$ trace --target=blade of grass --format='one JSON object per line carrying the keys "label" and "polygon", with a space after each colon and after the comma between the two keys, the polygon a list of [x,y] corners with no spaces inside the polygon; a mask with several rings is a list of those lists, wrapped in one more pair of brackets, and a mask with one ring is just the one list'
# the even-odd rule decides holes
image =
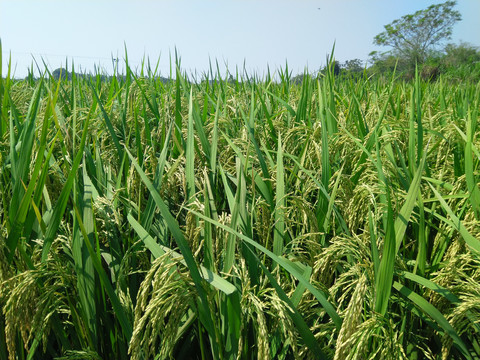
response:
{"label": "blade of grass", "polygon": [[425,164],[427,151],[425,151],[421,160],[421,162],[416,170],[415,175],[410,186],[404,203],[395,221],[396,245],[396,253],[398,252],[402,242],[408,223],[414,207],[417,201],[417,196],[421,197],[420,191],[420,187],[422,178],[422,174]]}
{"label": "blade of grass", "polygon": [[[169,149],[169,144],[172,133],[173,126],[173,122],[171,122],[168,128],[163,148],[160,154],[155,172],[155,176],[153,182],[153,186],[158,189],[160,188],[162,183],[162,179],[164,175],[165,165],[167,160],[167,156]],[[155,212],[155,203],[154,199],[150,196],[147,202],[146,208],[141,214],[141,220],[142,226],[149,230],[153,220]]]}
{"label": "blade of grass", "polygon": [[[307,175],[318,188],[320,193],[325,199],[330,204],[331,197],[323,186],[323,185],[317,178],[316,174],[310,170],[306,169],[299,161],[296,157],[291,155],[287,153],[284,153],[284,157],[287,157],[292,160],[301,171]],[[335,216],[339,223],[341,228],[344,233],[350,235],[350,231],[341,213],[335,204],[332,201],[333,207],[333,211],[335,212]]]}
{"label": "blade of grass", "polygon": [[121,161],[123,157],[123,148],[121,145],[112,123],[109,116],[104,107],[97,91],[94,86],[93,83],[89,83],[93,94],[99,106],[109,133],[117,151],[117,153],[119,161]]}
{"label": "blade of grass", "polygon": [[422,112],[421,103],[422,105],[422,88],[420,82],[420,78],[418,69],[417,65],[415,75],[415,82],[416,108],[417,138],[417,156],[416,165],[418,166],[423,153],[423,135]]}
{"label": "blade of grass", "polygon": [[[151,252],[153,257],[156,258],[160,257],[168,251],[175,258],[182,257],[179,253],[172,250],[165,246],[158,244],[138,222],[134,218],[131,214],[127,214],[127,218],[130,224],[147,248]],[[237,291],[236,287],[229,282],[207,268],[199,265],[200,276],[206,281],[215,288],[227,295],[230,295]],[[182,264],[186,265],[186,260],[180,260]]]}
{"label": "blade of grass", "polygon": [[387,310],[391,292],[393,279],[395,259],[396,252],[395,251],[395,231],[394,226],[393,211],[390,199],[388,195],[386,226],[383,251],[379,266],[378,274],[375,285],[375,311],[385,316]]}
{"label": "blade of grass", "polygon": [[344,165],[342,165],[342,166],[338,171],[336,175],[337,176],[332,192],[328,201],[327,210],[324,220],[323,227],[325,234],[328,234],[330,230],[331,217],[335,204],[336,197],[337,195],[337,191],[341,180],[344,167]]}
{"label": "blade of grass", "polygon": [[474,173],[474,166],[472,150],[474,146],[473,145],[473,139],[476,129],[476,120],[472,119],[472,111],[469,111],[467,117],[467,124],[466,122],[467,133],[466,135],[467,139],[465,147],[465,173],[468,190],[470,194],[469,199],[473,209],[476,219],[480,221],[480,190],[477,183]]}
{"label": "blade of grass", "polygon": [[[382,108],[378,119],[376,123],[375,127],[369,137],[364,147],[366,150],[362,154],[356,164],[356,168],[358,168],[350,180],[356,185],[359,180],[361,175],[365,169],[364,163],[369,156],[371,150],[377,141],[377,136],[378,134],[386,114],[389,102],[388,100],[391,96],[393,91],[394,85],[393,78],[387,90],[387,100],[384,104]],[[358,141],[355,137],[351,136],[354,139]]]}
{"label": "blade of grass", "polygon": [[452,338],[454,346],[468,359],[472,359],[468,350],[468,349],[460,337],[455,330],[448,321],[442,314],[439,310],[422,297],[410,289],[403,285],[397,282],[393,283],[393,287],[405,297],[408,299],[430,317]]}
{"label": "blade of grass", "polygon": [[48,223],[44,240],[41,259],[44,263],[47,259],[50,248],[59,227],[64,214],[73,184],[77,174],[76,173],[84,155],[84,150],[88,131],[88,127],[90,120],[90,116],[88,116],[83,125],[84,127],[82,133],[81,142],[65,184],[56,203],[49,223]]}
{"label": "blade of grass", "polygon": [[342,320],[335,310],[332,304],[327,300],[327,296],[321,291],[313,286],[303,275],[300,271],[287,260],[276,255],[255,241],[227,226],[222,224],[217,221],[210,219],[199,213],[191,209],[188,211],[204,220],[210,222],[217,227],[226,231],[256,248],[272,259],[273,261],[277,263],[308,289],[320,303],[332,319],[338,329],[340,329],[342,322]]}
{"label": "blade of grass", "polygon": [[[274,209],[275,204],[274,203],[274,196],[271,187],[271,183],[269,180],[265,180],[256,172],[254,168],[248,168],[248,172],[254,179],[257,188],[260,193],[270,206],[271,209]],[[223,136],[229,145],[235,152],[238,157],[242,163],[245,163],[245,158],[243,155],[241,150],[226,134],[222,133]]]}
{"label": "blade of grass", "polygon": [[74,203],[74,208],[77,221],[83,237],[84,243],[88,251],[94,267],[107,294],[112,304],[113,309],[123,331],[123,333],[128,343],[132,336],[133,328],[117,295],[110,281],[96,252],[91,243],[86,229],[83,223],[82,216],[79,211],[78,207]]}
{"label": "blade of grass", "polygon": [[281,136],[279,133],[278,138],[277,165],[276,186],[276,203],[274,217],[274,229],[273,250],[274,254],[278,256],[282,255],[284,246],[285,226],[285,216],[284,212],[285,204],[285,189],[284,176],[283,153],[281,138]]}
{"label": "blade of grass", "polygon": [[30,103],[25,121],[22,125],[16,115],[14,117],[18,131],[18,139],[15,138],[15,134],[13,121],[10,121],[10,155],[12,180],[12,185],[13,191],[8,214],[9,214],[10,223],[13,224],[22,199],[24,195],[22,181],[26,183],[30,167],[35,131],[36,120],[43,88],[43,80],[41,80],[37,87],[36,87]]}
{"label": "blade of grass", "polygon": [[[239,161],[237,157],[237,168],[238,170],[237,187],[234,200],[230,203],[231,215],[231,226],[236,230],[238,225],[241,221],[240,217],[241,197],[243,191],[241,178],[243,175],[243,168],[240,164],[240,159]],[[237,244],[237,240],[234,234],[229,234],[227,241],[224,259],[223,264],[223,273],[229,273],[234,265],[236,254]],[[225,178],[222,170],[222,180],[225,182]],[[224,183],[224,187],[227,188],[228,184]]]}
{"label": "blade of grass", "polygon": [[480,241],[468,232],[468,231],[462,223],[460,219],[459,219],[448,205],[440,193],[429,183],[428,184],[434,193],[443,208],[447,213],[452,221],[450,221],[444,218],[445,223],[446,222],[460,233],[462,237],[470,248],[474,250],[478,253],[480,253]]}
{"label": "blade of grass", "polygon": [[277,282],[275,278],[258,257],[251,249],[249,249],[252,253],[252,255],[262,269],[265,274],[269,280],[271,284],[275,289],[280,299],[285,302],[288,306],[288,313],[294,323],[295,323],[297,330],[305,343],[310,350],[313,355],[318,359],[327,359],[327,356],[323,352],[320,347],[316,339],[309,328],[305,321],[292,302]]}
{"label": "blade of grass", "polygon": [[176,243],[180,250],[189,270],[196,289],[200,299],[200,303],[199,316],[209,335],[212,340],[211,345],[213,346],[214,356],[218,356],[219,352],[218,345],[216,341],[216,333],[208,301],[202,283],[202,278],[190,248],[181,231],[177,222],[153,185],[126,147],[125,150],[138,173],[142,181],[147,187],[156,204],[159,209],[162,216],[166,222],[170,231],[172,234]]}
{"label": "blade of grass", "polygon": [[[43,161],[43,156],[37,156],[32,174],[31,175],[29,185],[25,191],[23,187],[23,178],[26,174],[22,174],[20,178],[15,179],[21,187],[22,193],[14,187],[14,192],[17,191],[17,196],[23,193],[23,195],[19,202],[16,201],[15,192],[12,196],[12,201],[10,205],[10,213],[15,215],[11,224],[11,228],[6,243],[9,253],[8,258],[10,262],[13,258],[13,255],[23,231],[25,222],[29,212],[29,206],[31,202],[31,198],[36,188],[38,175],[39,176]],[[35,118],[34,117],[30,120],[33,124],[28,127],[24,127],[24,131],[31,132],[27,135],[21,136],[22,142],[20,150],[26,153],[31,152],[33,144]],[[48,117],[43,123],[39,149],[39,154],[44,154],[46,148],[48,127],[49,127],[50,122]],[[20,169],[25,166],[21,163],[30,160],[20,154],[19,165]],[[17,207],[15,211],[13,207]],[[35,102],[39,101],[37,98]]]}
{"label": "blade of grass", "polygon": [[[329,131],[334,131],[333,124],[329,124],[328,118],[326,114],[328,106],[324,86],[320,87],[320,81],[317,81],[318,93],[318,101],[319,103],[317,116],[321,119],[322,146],[321,155],[321,161],[322,171],[321,176],[323,187],[328,193],[331,174],[330,160],[328,143],[329,139]],[[328,211],[328,201],[320,196],[317,206],[316,212],[319,225],[324,225],[325,223],[326,215]]]}
{"label": "blade of grass", "polygon": [[[206,268],[211,270],[215,270],[214,242],[213,232],[211,224],[207,222],[208,223],[204,223],[204,263]],[[218,218],[215,207],[212,193],[210,183],[209,176],[205,175],[204,178],[205,183],[205,187],[203,192],[204,202],[204,212],[207,217],[212,217],[213,215],[216,220]],[[213,207],[213,212],[212,209],[212,205]]]}
{"label": "blade of grass", "polygon": [[[96,314],[95,293],[95,278],[94,267],[87,247],[86,247],[82,238],[77,238],[78,243],[72,246],[72,251],[76,267],[80,303],[82,303],[85,314],[87,326],[91,333],[93,345],[97,342]],[[92,210],[93,190],[93,185],[86,172],[86,167],[83,165],[83,188],[81,192],[83,196],[80,203],[82,207],[80,210],[83,215],[83,221],[86,234],[89,238],[90,243],[94,243],[95,239],[95,232],[94,215]]]}
{"label": "blade of grass", "polygon": [[182,76],[178,67],[179,64],[177,63],[176,71],[175,92],[175,121],[174,134],[175,132],[174,140],[175,138],[174,144],[173,155],[175,159],[182,152],[180,147],[182,143],[181,128],[182,130],[182,117],[181,110],[182,112],[181,99],[181,91],[180,86],[181,86],[180,82]]}
{"label": "blade of grass", "polygon": [[[249,136],[250,141],[254,146],[257,157],[261,167],[262,173],[264,179],[270,179],[270,176],[265,158],[259,147],[258,143],[255,138],[255,119],[257,110],[255,108],[255,93],[253,88],[252,88],[250,104],[250,109],[248,117],[241,110],[244,120]],[[264,180],[264,181],[273,200],[273,194],[272,185],[269,180]],[[271,206],[274,206],[273,202]]]}
{"label": "blade of grass", "polygon": [[217,158],[218,144],[218,121],[221,113],[220,110],[220,106],[221,102],[220,97],[219,95],[217,98],[218,98],[215,114],[213,132],[211,143],[210,156],[210,164],[209,162],[211,172],[212,174],[212,180],[216,173]]}
{"label": "blade of grass", "polygon": [[5,90],[2,70],[3,60],[2,47],[1,38],[0,40],[0,105],[2,105],[0,111],[0,138],[3,138],[4,133],[6,130],[6,124],[4,112],[6,113],[5,109],[6,109],[4,102],[3,104]]}
{"label": "blade of grass", "polygon": [[[35,204],[39,204],[41,200],[43,191],[45,190],[45,184],[50,166],[50,160],[52,156],[54,148],[57,143],[57,139],[61,136],[61,132],[57,131],[51,143],[49,150],[45,155],[45,159],[43,167],[37,181],[35,192],[33,193],[32,205],[35,209]],[[42,129],[42,134],[40,140],[40,146],[37,153],[40,154],[45,154],[47,144],[43,144],[44,140],[46,142],[48,128],[51,123],[51,118],[55,119],[57,115],[55,110],[60,87],[58,85],[56,90],[53,94],[49,90],[48,100],[44,117],[44,123]],[[36,214],[34,209],[34,212],[30,212],[27,216],[25,222],[23,235],[28,239],[31,238],[32,229],[36,218],[42,232],[42,236],[44,236],[46,232],[46,227],[41,217]],[[48,200],[44,197],[46,205],[48,212]]]}
{"label": "blade of grass", "polygon": [[195,160],[194,137],[193,113],[192,115],[193,108],[192,101],[193,94],[192,96],[193,87],[190,90],[188,119],[187,136],[185,155],[186,158],[185,173],[187,189],[187,203],[190,203],[194,201],[196,192],[195,185],[195,172],[194,165]]}
{"label": "blade of grass", "polygon": [[[405,279],[411,280],[422,286],[434,291],[442,296],[446,299],[453,304],[461,304],[461,300],[454,294],[446,288],[437,284],[434,282],[423,277],[407,271],[401,271],[400,275],[405,277]],[[467,315],[478,332],[480,332],[480,325],[475,320],[475,315],[468,311]]]}
{"label": "blade of grass", "polygon": [[377,235],[371,209],[370,208],[369,215],[369,228],[370,236],[371,254],[374,266],[374,270],[375,278],[376,280],[378,278],[378,274],[380,262],[377,243]]}

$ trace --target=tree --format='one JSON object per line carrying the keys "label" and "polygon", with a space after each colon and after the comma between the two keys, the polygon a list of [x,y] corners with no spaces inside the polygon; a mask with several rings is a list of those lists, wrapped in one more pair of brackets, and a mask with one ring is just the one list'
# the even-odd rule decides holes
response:
{"label": "tree", "polygon": [[395,70],[400,73],[409,70],[408,65],[404,57],[398,57],[394,56],[391,52],[386,53],[382,53],[374,51],[369,54],[370,58],[369,62],[373,65],[369,68],[370,72],[377,73],[390,73]]}
{"label": "tree", "polygon": [[464,42],[459,43],[461,44],[448,44],[445,48],[445,56],[443,60],[446,66],[455,66],[470,65],[479,61],[480,61],[480,52],[479,48]]}
{"label": "tree", "polygon": [[444,3],[433,5],[424,10],[420,10],[411,15],[406,15],[399,19],[395,20],[390,24],[384,26],[385,31],[374,37],[374,44],[382,46],[388,46],[392,47],[391,54],[400,58],[404,58],[411,67],[424,63],[430,51],[432,50],[443,41],[450,39],[452,32],[452,27],[456,22],[461,20],[461,14],[452,8],[456,5],[456,1],[446,1]]}
{"label": "tree", "polygon": [[343,67],[346,70],[352,72],[363,72],[364,68],[363,63],[360,59],[356,58],[357,59],[347,60],[345,63]]}

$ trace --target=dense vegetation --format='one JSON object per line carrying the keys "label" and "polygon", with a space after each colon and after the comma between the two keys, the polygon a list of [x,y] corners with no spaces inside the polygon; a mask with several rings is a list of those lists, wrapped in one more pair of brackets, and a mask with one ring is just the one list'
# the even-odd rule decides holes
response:
{"label": "dense vegetation", "polygon": [[[428,81],[436,81],[441,74],[444,81],[455,82],[480,82],[480,50],[476,47],[467,43],[455,44],[451,43],[446,45],[444,49],[436,51],[432,51],[422,64],[418,64],[418,69],[423,80]],[[389,54],[384,54],[372,53],[371,65],[366,72],[371,75],[390,74],[395,70],[397,74],[406,80],[414,80],[416,65],[411,66],[405,58]],[[346,63],[343,67],[343,73],[358,77],[364,72],[357,67],[348,67]]]}
{"label": "dense vegetation", "polygon": [[477,129],[480,100],[480,84],[465,82],[454,84],[440,76],[436,82],[424,82],[418,74],[409,82],[391,77],[357,78],[335,77],[332,63],[318,78],[306,74],[301,82],[292,82],[288,70],[277,72],[278,82],[269,76],[262,79],[245,77],[227,81],[211,71],[201,83],[190,83],[177,66],[175,81],[164,82],[147,66],[137,75],[128,70],[124,77],[76,77],[56,79],[47,73],[39,79],[15,80],[0,76],[0,359],[164,359],[230,359],[307,358],[330,359],[474,359],[480,357],[480,191],[479,186],[480,140]]}
{"label": "dense vegetation", "polygon": [[[454,24],[462,19],[461,14],[455,9],[456,1],[449,0],[442,3],[434,4],[423,10],[419,10],[413,14],[407,14],[389,24],[384,25],[384,31],[374,37],[374,45],[386,46],[387,50],[383,52],[374,51],[370,54],[372,65],[370,71],[376,73],[390,72],[394,69],[402,73],[406,79],[413,79],[416,69],[420,67],[423,80],[435,80],[440,74],[444,74],[444,78],[460,81],[480,81],[480,52],[478,48],[466,43],[455,44],[449,43],[445,46],[443,45],[451,39]],[[352,61],[345,63],[348,68],[354,65],[352,70],[358,70],[358,63]]]}

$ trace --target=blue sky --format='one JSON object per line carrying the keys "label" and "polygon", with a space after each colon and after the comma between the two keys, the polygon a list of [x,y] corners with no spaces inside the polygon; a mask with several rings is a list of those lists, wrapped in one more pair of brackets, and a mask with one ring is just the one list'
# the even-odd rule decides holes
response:
{"label": "blue sky", "polygon": [[[185,0],[169,1],[137,0],[133,1],[115,0],[0,0],[0,38],[2,42],[4,70],[10,53],[16,77],[24,77],[34,58],[41,64],[43,59],[52,70],[74,60],[76,70],[92,71],[95,65],[107,72],[112,70],[112,56],[119,58],[122,65],[126,43],[131,67],[138,69],[145,55],[153,63],[159,62],[160,73],[166,77],[169,72],[170,56],[176,49],[182,60],[182,68],[188,72],[202,73],[208,69],[210,60],[219,62],[222,70],[227,66],[232,73],[236,67],[263,74],[268,66],[273,70],[283,67],[286,61],[294,74],[301,72],[307,67],[312,72],[325,64],[325,58],[336,42],[335,57],[340,61],[358,58],[365,61],[372,50],[381,50],[372,43],[373,37],[383,30],[383,26],[402,16],[444,1],[422,0],[247,0]],[[464,41],[480,47],[480,0],[459,0],[456,9],[462,13],[463,20],[455,25],[452,42]]]}

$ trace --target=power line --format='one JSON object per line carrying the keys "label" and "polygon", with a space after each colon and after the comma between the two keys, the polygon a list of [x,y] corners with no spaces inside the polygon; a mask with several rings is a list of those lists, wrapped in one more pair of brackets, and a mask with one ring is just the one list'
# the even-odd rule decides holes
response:
{"label": "power line", "polygon": [[68,58],[77,58],[81,59],[98,60],[106,60],[110,61],[113,59],[118,59],[118,57],[116,56],[109,57],[109,58],[101,56],[96,56],[74,55],[65,55],[46,53],[31,53],[23,52],[11,51],[9,52],[13,55],[11,56],[16,56],[20,55],[22,56],[43,57],[49,57],[64,58],[62,59]]}

